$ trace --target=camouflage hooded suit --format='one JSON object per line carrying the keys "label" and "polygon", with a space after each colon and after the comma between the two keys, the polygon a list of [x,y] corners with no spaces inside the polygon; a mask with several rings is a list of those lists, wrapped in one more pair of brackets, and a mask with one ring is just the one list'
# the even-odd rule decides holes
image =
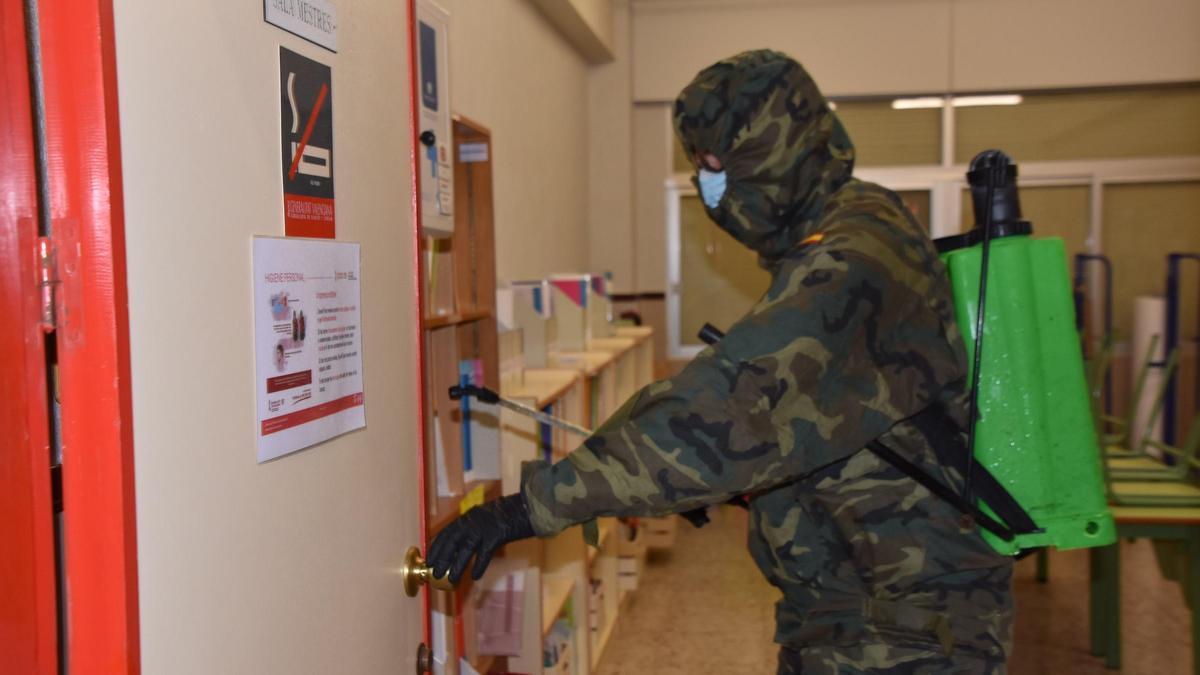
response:
{"label": "camouflage hooded suit", "polygon": [[774,51],[740,53],[703,70],[675,101],[674,126],[689,156],[711,152],[727,172],[727,190],[709,215],[722,229],[756,252],[771,275],[769,290],[719,343],[704,350],[678,375],[643,388],[576,450],[556,464],[526,464],[523,491],[535,532],[544,537],[599,516],[662,515],[721,503],[736,495],[751,494],[749,551],[769,581],[781,590],[775,640],[782,645],[779,672],[850,673],[1004,672],[1011,621],[1011,560],[995,554],[969,519],[863,447],[875,438],[957,491],[962,489],[966,360],[954,317],[948,278],[927,235],[892,191],[851,178],[855,152],[846,131],[801,65]]}

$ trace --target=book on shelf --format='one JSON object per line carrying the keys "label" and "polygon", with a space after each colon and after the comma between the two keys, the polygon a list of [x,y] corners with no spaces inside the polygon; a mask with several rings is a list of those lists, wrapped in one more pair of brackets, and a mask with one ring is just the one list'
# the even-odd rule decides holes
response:
{"label": "book on shelf", "polygon": [[[499,480],[501,476],[500,453],[500,418],[499,407],[464,396],[460,401],[460,413],[462,417],[462,425],[464,482],[469,484],[473,482]],[[482,360],[478,359],[460,361],[460,385],[485,385]]]}

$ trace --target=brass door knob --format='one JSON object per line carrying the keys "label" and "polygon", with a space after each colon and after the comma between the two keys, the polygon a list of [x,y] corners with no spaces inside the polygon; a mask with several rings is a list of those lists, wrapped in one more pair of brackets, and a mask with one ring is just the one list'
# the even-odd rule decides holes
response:
{"label": "brass door knob", "polygon": [[440,590],[453,590],[454,586],[449,580],[447,576],[439,578],[434,578],[432,568],[426,565],[426,563],[417,547],[410,547],[406,553],[402,570],[403,582],[406,595],[410,597],[416,597],[422,585],[427,585]]}
{"label": "brass door knob", "polygon": [[423,642],[418,645],[416,660],[416,671],[417,675],[426,675],[433,672],[433,656],[431,651],[427,645]]}

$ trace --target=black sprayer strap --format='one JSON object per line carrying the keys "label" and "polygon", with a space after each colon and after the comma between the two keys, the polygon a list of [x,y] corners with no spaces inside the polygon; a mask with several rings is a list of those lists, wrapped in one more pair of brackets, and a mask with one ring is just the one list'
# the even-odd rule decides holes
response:
{"label": "black sprayer strap", "polygon": [[975,466],[976,476],[975,495],[987,503],[1004,522],[997,521],[955,491],[877,440],[872,440],[867,446],[869,450],[954,507],[963,514],[969,515],[985,529],[1005,541],[1012,541],[1016,534],[1026,534],[1039,531],[1033,520],[1000,483],[981,465]]}
{"label": "black sprayer strap", "polygon": [[[1037,524],[995,477],[982,465],[975,467],[975,495],[987,503],[1004,523],[997,521],[961,495],[877,440],[873,440],[866,445],[872,452],[957,509],[961,513],[969,515],[984,528],[1006,542],[1013,540],[1016,534],[1025,534],[1039,531]],[[714,344],[725,336],[718,328],[706,323],[700,333],[700,338],[709,345]]]}

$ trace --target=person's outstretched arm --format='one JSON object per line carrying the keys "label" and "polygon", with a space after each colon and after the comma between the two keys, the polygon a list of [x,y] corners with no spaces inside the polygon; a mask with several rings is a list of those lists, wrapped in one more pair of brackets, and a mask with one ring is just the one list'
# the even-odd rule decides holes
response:
{"label": "person's outstretched arm", "polygon": [[[946,333],[953,330],[952,308],[931,306],[929,298],[950,296],[928,291],[939,279],[931,272],[928,255],[911,255],[920,242],[902,242],[886,226],[851,229],[852,235],[834,235],[786,260],[766,296],[715,345],[706,349],[678,375],[646,386],[573,452],[555,464],[526,464],[521,494],[505,497],[509,514],[518,514],[522,536],[548,536],[599,516],[664,515],[722,502],[737,494],[767,490],[849,456],[902,420],[930,404],[945,385],[963,376],[962,349]],[[485,561],[484,536],[452,525],[432,544],[430,558],[436,574],[448,568],[461,575],[473,549]]]}

